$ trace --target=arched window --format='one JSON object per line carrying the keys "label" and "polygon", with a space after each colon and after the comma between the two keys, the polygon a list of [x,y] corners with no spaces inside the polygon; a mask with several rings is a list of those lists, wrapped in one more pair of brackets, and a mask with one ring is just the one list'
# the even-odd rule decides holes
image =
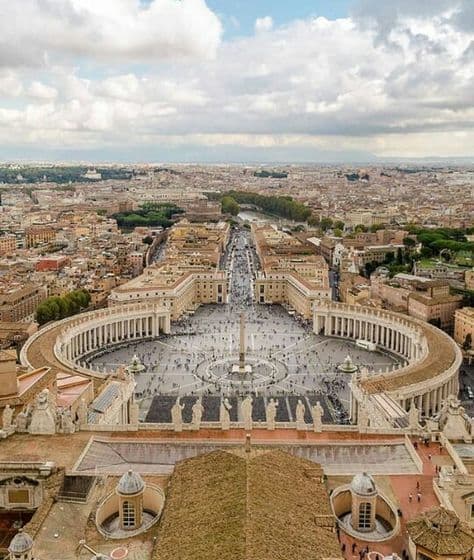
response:
{"label": "arched window", "polygon": [[362,502],[359,507],[359,529],[363,530],[366,529],[370,529],[371,525],[371,504],[367,502]]}
{"label": "arched window", "polygon": [[135,528],[135,509],[133,504],[127,501],[124,501],[122,507],[122,514],[123,526],[126,530],[126,528]]}

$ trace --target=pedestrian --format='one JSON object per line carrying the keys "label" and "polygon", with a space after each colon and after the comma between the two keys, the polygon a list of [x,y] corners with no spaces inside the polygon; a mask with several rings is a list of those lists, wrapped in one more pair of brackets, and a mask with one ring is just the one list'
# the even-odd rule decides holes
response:
{"label": "pedestrian", "polygon": [[408,497],[409,501],[409,503],[411,503],[413,498],[413,495],[410,493]]}
{"label": "pedestrian", "polygon": [[420,492],[418,492],[417,495],[417,501],[420,502],[421,502],[421,498],[422,496]]}
{"label": "pedestrian", "polygon": [[428,454],[428,458],[430,462],[432,459],[432,455],[430,454]]}
{"label": "pedestrian", "polygon": [[420,488],[420,483],[421,482],[417,481],[416,486],[417,490],[421,489]]}
{"label": "pedestrian", "polygon": [[354,541],[352,544],[352,551],[353,555],[356,549],[356,544]]}

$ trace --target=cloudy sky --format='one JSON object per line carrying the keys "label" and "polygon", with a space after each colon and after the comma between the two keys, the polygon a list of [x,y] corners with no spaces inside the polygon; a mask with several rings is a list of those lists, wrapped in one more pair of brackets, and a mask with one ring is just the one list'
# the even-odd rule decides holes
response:
{"label": "cloudy sky", "polygon": [[0,160],[19,159],[118,161],[352,161],[392,157],[474,157],[474,0],[143,0],[0,0]]}

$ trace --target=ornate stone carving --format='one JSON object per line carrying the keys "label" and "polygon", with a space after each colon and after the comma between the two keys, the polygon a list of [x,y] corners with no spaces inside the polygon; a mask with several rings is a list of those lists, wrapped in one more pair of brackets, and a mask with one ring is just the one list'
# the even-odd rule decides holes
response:
{"label": "ornate stone carving", "polygon": [[174,431],[178,432],[182,431],[183,422],[182,417],[182,412],[185,406],[180,404],[180,396],[176,400],[176,401],[171,410],[171,414]]}
{"label": "ornate stone carving", "polygon": [[31,416],[31,421],[29,427],[29,433],[34,434],[40,434],[47,435],[56,433],[56,408],[54,402],[52,401],[50,392],[48,389],[44,389],[37,396]]}
{"label": "ornate stone carving", "polygon": [[419,411],[416,406],[413,400],[412,400],[410,408],[408,414],[409,427],[412,429],[418,429],[419,427]]}
{"label": "ornate stone carving", "polygon": [[13,410],[8,403],[3,410],[2,417],[2,426],[3,430],[8,431],[12,428]]}
{"label": "ornate stone carving", "polygon": [[227,398],[225,398],[221,400],[220,411],[220,421],[222,430],[229,430],[230,428],[230,416],[229,411],[230,411],[232,407]]}
{"label": "ornate stone carving", "polygon": [[268,403],[266,409],[266,415],[267,429],[270,430],[274,430],[275,428],[275,422],[278,404],[279,403],[272,398],[271,398]]}
{"label": "ornate stone carving", "polygon": [[192,408],[192,418],[191,422],[193,431],[194,430],[199,430],[200,428],[202,417],[204,410],[204,406],[203,408],[201,397],[199,397],[194,404]]}
{"label": "ornate stone carving", "polygon": [[302,431],[306,430],[306,425],[304,415],[305,417],[305,410],[306,410],[305,406],[301,400],[302,399],[298,399],[297,405],[296,408],[296,428],[298,431]]}
{"label": "ornate stone carving", "polygon": [[324,411],[319,401],[317,401],[317,403],[313,406],[312,406],[311,410],[313,421],[313,428],[314,432],[321,432],[322,430],[322,417],[324,413]]}
{"label": "ornate stone carving", "polygon": [[241,406],[242,418],[244,423],[244,427],[247,431],[252,429],[252,415],[253,401],[252,397],[249,395],[242,401]]}

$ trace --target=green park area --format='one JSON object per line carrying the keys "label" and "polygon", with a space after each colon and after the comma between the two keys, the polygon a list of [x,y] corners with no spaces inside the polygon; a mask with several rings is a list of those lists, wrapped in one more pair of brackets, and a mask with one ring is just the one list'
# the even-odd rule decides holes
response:
{"label": "green park area", "polygon": [[148,202],[143,204],[140,208],[132,211],[128,211],[115,214],[112,217],[117,220],[117,224],[121,229],[128,230],[141,226],[148,227],[157,227],[168,228],[176,222],[175,216],[184,212],[184,210],[172,204],[166,203],[160,203]]}

